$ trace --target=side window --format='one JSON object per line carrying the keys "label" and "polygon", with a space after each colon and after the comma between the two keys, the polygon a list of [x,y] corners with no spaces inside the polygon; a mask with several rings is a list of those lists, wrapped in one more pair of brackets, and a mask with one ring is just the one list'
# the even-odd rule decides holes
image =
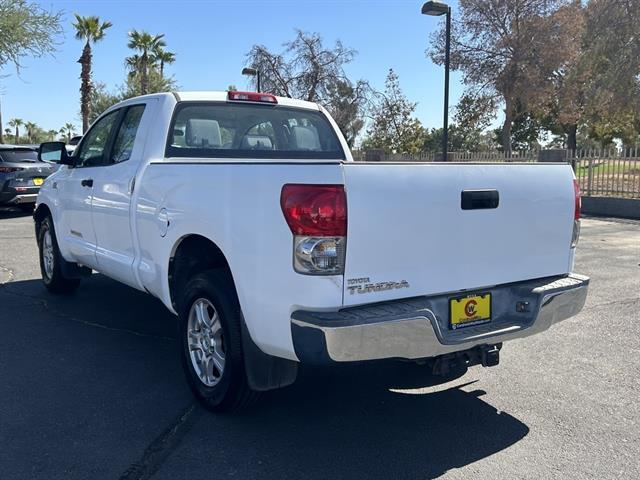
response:
{"label": "side window", "polygon": [[98,121],[89,131],[84,138],[77,153],[75,163],[76,167],[88,167],[106,165],[105,155],[109,139],[120,112],[120,109],[110,113]]}
{"label": "side window", "polygon": [[111,163],[118,163],[129,160],[132,152],[137,132],[145,107],[144,105],[136,105],[128,108],[118,130],[112,150],[111,157]]}

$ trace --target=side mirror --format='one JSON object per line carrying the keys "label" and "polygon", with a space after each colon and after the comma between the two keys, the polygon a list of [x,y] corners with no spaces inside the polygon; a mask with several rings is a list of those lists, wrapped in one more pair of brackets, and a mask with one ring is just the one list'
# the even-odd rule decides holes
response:
{"label": "side mirror", "polygon": [[66,150],[66,146],[64,142],[45,142],[40,145],[38,152],[38,159],[42,161],[72,166],[74,163],[73,158],[69,156]]}

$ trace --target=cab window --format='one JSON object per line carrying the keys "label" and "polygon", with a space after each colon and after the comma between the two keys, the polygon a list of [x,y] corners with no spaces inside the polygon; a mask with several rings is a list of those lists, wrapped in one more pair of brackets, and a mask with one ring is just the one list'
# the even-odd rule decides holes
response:
{"label": "cab window", "polygon": [[116,110],[103,117],[91,128],[82,141],[76,156],[75,167],[89,167],[105,165],[108,161],[105,157],[108,144],[112,132],[118,118],[120,111]]}
{"label": "cab window", "polygon": [[145,107],[144,105],[136,105],[128,108],[120,125],[115,139],[110,158],[111,163],[118,163],[129,160],[132,152],[137,132]]}
{"label": "cab window", "polygon": [[167,157],[235,158],[298,159],[344,159],[344,153],[336,133],[325,115],[317,110],[270,105],[238,104],[215,102],[183,102],[177,106],[167,145]]}

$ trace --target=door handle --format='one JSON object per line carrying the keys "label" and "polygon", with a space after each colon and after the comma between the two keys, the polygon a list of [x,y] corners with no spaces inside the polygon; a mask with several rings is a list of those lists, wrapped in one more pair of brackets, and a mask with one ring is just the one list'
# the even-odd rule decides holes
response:
{"label": "door handle", "polygon": [[81,185],[84,187],[93,187],[93,179],[84,179],[81,181]]}
{"label": "door handle", "polygon": [[494,189],[489,189],[487,190],[465,190],[461,192],[461,207],[463,210],[486,209],[494,209],[498,207],[499,203],[499,192]]}

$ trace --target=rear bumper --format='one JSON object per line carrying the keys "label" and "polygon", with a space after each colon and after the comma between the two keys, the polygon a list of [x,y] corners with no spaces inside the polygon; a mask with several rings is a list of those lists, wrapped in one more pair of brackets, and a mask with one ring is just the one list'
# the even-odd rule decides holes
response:
{"label": "rear bumper", "polygon": [[0,205],[16,205],[28,203],[36,203],[37,198],[40,187],[24,187],[20,190],[16,190],[13,186],[5,185],[5,187],[0,190]]}
{"label": "rear bumper", "polygon": [[[577,314],[584,307],[590,278],[572,273],[568,276],[515,283],[466,293],[492,293],[492,319],[490,323],[454,330],[449,329],[449,299],[456,295],[424,297],[345,309],[337,312],[314,312],[298,310],[292,314],[291,323],[294,348],[299,361],[318,364],[393,358],[413,359],[430,358],[454,352],[467,350],[479,345],[497,344],[509,340],[526,337],[546,330],[553,324]],[[517,302],[527,302],[527,311],[516,312]]]}

